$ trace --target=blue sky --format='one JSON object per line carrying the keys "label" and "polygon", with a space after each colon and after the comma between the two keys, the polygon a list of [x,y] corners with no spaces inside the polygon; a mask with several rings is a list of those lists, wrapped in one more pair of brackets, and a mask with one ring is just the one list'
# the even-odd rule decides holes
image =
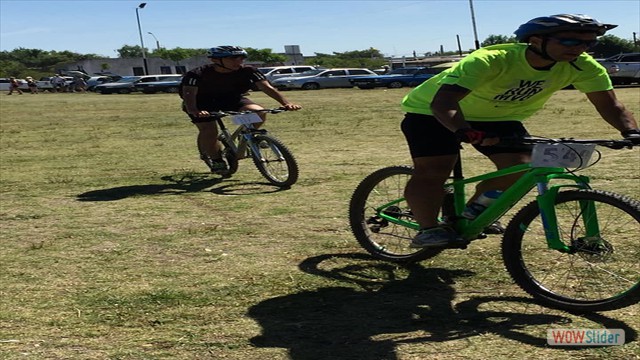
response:
{"label": "blue sky", "polygon": [[[284,45],[300,45],[303,54],[342,52],[375,48],[389,56],[409,56],[415,51],[419,54],[436,51],[442,46],[447,50],[457,50],[456,35],[459,35],[463,51],[475,47],[469,0],[373,1],[268,1],[204,1],[148,0],[145,8],[139,10],[145,47],[153,49],[157,41],[147,32],[152,32],[163,47],[206,48],[218,45],[230,44],[256,48],[271,48],[275,52],[284,52]],[[115,50],[125,45],[140,45],[135,9],[142,1],[117,0],[113,1],[90,0],[76,1],[0,0],[0,50],[12,50],[19,47],[61,51],[66,50],[82,53],[92,53],[109,57],[118,57]],[[473,0],[479,42],[491,34],[510,35],[522,23],[534,17],[562,13],[582,13],[590,15],[601,21],[620,25],[610,33],[626,39],[633,39],[633,31],[640,39],[640,0],[566,0],[546,1],[512,0]]]}

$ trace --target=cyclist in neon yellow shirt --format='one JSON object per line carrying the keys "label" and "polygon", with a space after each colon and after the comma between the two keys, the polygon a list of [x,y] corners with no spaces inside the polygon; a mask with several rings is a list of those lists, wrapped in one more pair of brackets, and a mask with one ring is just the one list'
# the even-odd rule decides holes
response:
{"label": "cyclist in neon yellow shirt", "polygon": [[[515,34],[520,43],[495,45],[476,50],[457,65],[419,85],[402,100],[402,109],[407,112],[401,126],[409,146],[415,170],[405,189],[405,196],[421,229],[412,242],[411,247],[438,247],[460,240],[452,229],[438,225],[437,218],[444,196],[443,185],[450,174],[456,161],[460,142],[470,143],[493,162],[498,169],[529,162],[531,150],[529,146],[495,147],[501,137],[527,136],[527,131],[521,122],[542,108],[553,93],[570,85],[583,92],[605,120],[625,137],[640,142],[640,133],[635,117],[616,98],[611,82],[604,68],[584,51],[597,43],[597,38],[616,26],[599,22],[585,15],[562,14],[532,19],[519,27]],[[492,190],[506,190],[517,178],[518,174],[485,181],[479,184],[470,202],[483,193]]]}

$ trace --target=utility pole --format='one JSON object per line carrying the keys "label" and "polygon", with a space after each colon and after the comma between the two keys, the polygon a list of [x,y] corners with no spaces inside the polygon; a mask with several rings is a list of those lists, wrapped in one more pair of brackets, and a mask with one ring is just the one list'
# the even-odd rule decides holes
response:
{"label": "utility pole", "polygon": [[480,44],[478,38],[476,24],[474,11],[473,4],[473,0],[469,0],[471,15],[473,30],[474,34],[475,48],[478,49],[480,48]]}
{"label": "utility pole", "polygon": [[157,50],[160,50],[160,45],[159,41],[155,35],[151,32],[148,32],[148,34],[149,34],[154,38],[156,42],[156,46]]}
{"label": "utility pole", "polygon": [[141,45],[141,51],[143,59],[144,73],[144,75],[149,75],[147,60],[145,50],[142,33],[140,22],[139,13],[138,9],[143,9],[146,5],[146,3],[141,3],[136,9],[136,14],[137,22],[139,33]]}

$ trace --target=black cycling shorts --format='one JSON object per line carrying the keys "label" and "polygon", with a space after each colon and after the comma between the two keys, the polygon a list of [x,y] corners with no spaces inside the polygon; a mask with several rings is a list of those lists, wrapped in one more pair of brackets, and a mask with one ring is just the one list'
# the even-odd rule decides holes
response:
{"label": "black cycling shorts", "polygon": [[[246,97],[242,97],[239,99],[227,100],[221,101],[217,101],[217,100],[200,110],[213,111],[238,111],[244,107],[248,105],[256,104],[253,101]],[[187,113],[193,124],[194,123],[201,123],[212,122],[216,120],[211,117],[200,118]],[[183,103],[183,105],[183,111],[187,111]]]}
{"label": "black cycling shorts", "polygon": [[[436,118],[430,115],[407,113],[401,124],[401,128],[404,134],[408,144],[412,158],[431,156],[453,155],[457,154],[460,148],[460,143],[453,132],[444,127]],[[468,121],[473,129],[490,132],[501,137],[522,137],[530,135],[520,121],[502,121],[486,122]],[[514,153],[531,152],[532,146],[528,145],[508,146],[501,145],[495,146],[487,146],[473,145],[477,150],[486,156],[501,153]]]}

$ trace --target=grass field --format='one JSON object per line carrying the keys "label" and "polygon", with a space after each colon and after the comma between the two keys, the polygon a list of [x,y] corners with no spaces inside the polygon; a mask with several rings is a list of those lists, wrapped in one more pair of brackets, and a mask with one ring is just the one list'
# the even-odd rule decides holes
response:
{"label": "grass field", "polygon": [[[475,242],[466,250],[451,250],[422,263],[404,267],[372,260],[358,247],[348,227],[347,206],[352,191],[365,175],[383,166],[411,162],[399,126],[402,115],[398,103],[408,89],[381,90],[341,89],[287,92],[288,97],[306,107],[301,111],[270,116],[267,127],[293,151],[300,166],[300,180],[288,191],[266,184],[249,160],[243,160],[235,177],[223,180],[206,172],[195,148],[196,131],[179,108],[177,95],[141,95],[53,94],[0,96],[0,245],[0,359],[152,359],[317,360],[520,359],[640,359],[640,306],[603,313],[576,315],[540,307],[511,282],[501,262],[499,236]],[[619,137],[618,133],[603,122],[583,95],[570,89],[559,93],[527,125],[533,134],[555,137]],[[637,150],[603,151],[602,162],[587,171],[595,187],[640,197],[640,158]],[[559,328],[623,328],[629,343],[615,347],[554,348],[546,346],[546,331]],[[489,168],[488,162],[472,150],[464,151],[466,174],[477,174]],[[618,89],[618,97],[635,113],[640,115],[640,88]],[[259,92],[250,96],[267,107],[277,105]]]}

